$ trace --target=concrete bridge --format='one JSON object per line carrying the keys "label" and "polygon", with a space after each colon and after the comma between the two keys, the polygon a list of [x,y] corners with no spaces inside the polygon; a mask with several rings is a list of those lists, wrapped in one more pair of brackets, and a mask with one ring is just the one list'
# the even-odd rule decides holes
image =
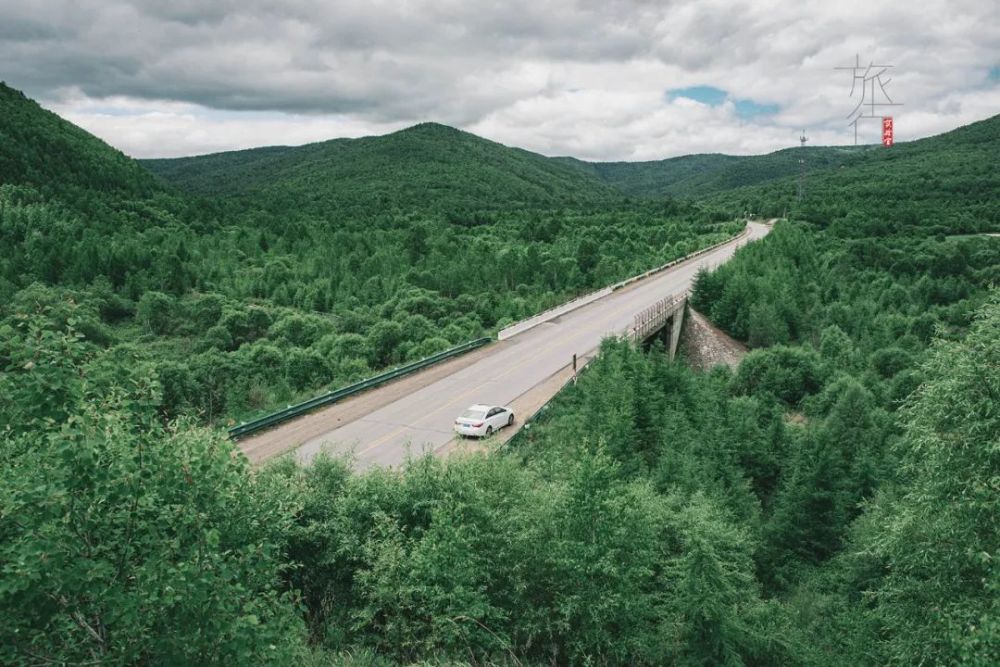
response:
{"label": "concrete bridge", "polygon": [[353,457],[356,468],[400,465],[409,454],[431,453],[445,455],[464,448],[469,441],[455,441],[452,430],[453,421],[469,404],[480,403],[512,406],[519,423],[501,432],[504,438],[556,394],[597,351],[602,340],[609,336],[628,336],[639,342],[665,330],[671,356],[676,352],[687,294],[700,268],[713,268],[730,259],[739,247],[767,235],[770,225],[750,222],[745,232],[734,240],[582,299],[519,325],[514,334],[485,347],[346,400],[239,442],[240,447],[252,462],[260,462],[292,450],[301,461],[307,462],[321,451]]}
{"label": "concrete bridge", "polygon": [[653,304],[636,315],[632,326],[626,335],[637,343],[645,342],[657,334],[661,334],[671,360],[675,358],[683,323],[683,319],[687,301],[687,291],[667,297]]}

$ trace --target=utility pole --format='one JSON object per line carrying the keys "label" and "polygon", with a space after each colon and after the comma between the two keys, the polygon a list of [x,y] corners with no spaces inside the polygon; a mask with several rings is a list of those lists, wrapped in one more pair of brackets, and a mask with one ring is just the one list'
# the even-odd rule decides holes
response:
{"label": "utility pole", "polygon": [[804,194],[805,168],[805,156],[804,151],[805,145],[808,139],[805,135],[804,128],[799,138],[801,148],[804,150],[800,153],[799,164],[798,201],[802,201]]}

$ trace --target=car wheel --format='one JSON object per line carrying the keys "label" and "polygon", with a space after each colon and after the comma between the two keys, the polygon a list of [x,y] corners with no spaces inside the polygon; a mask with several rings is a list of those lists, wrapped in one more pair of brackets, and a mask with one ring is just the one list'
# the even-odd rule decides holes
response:
{"label": "car wheel", "polygon": [[488,438],[489,437],[493,434],[493,430],[492,426],[488,426],[486,430],[485,435],[484,437]]}
{"label": "car wheel", "polygon": [[507,422],[507,426],[511,426],[514,424],[515,418],[513,413],[511,413],[509,417]]}

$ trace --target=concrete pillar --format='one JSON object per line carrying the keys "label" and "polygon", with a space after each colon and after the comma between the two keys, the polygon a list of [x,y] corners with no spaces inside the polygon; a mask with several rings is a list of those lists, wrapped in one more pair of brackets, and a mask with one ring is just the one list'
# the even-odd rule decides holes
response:
{"label": "concrete pillar", "polygon": [[671,337],[669,351],[669,357],[671,361],[674,360],[676,353],[682,328],[683,318],[686,305],[686,299],[679,304],[678,308],[673,314],[671,320]]}

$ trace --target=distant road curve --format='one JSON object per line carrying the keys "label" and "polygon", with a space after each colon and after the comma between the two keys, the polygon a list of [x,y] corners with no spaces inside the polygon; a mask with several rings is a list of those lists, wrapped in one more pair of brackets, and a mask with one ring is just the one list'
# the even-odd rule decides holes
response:
{"label": "distant road curve", "polygon": [[552,377],[565,370],[575,354],[581,359],[594,355],[603,338],[623,333],[632,323],[635,314],[656,301],[689,289],[700,267],[715,267],[731,258],[739,247],[763,237],[771,230],[768,224],[749,223],[747,234],[704,255],[698,256],[508,339],[436,368],[430,369],[240,442],[240,446],[252,461],[258,462],[294,448],[299,461],[308,462],[320,451],[352,457],[358,470],[374,465],[399,466],[409,454],[442,453],[453,438],[452,425],[456,416],[473,403],[517,406],[518,398],[533,394],[532,402],[538,404],[538,392],[555,393],[561,384],[551,382]]}

